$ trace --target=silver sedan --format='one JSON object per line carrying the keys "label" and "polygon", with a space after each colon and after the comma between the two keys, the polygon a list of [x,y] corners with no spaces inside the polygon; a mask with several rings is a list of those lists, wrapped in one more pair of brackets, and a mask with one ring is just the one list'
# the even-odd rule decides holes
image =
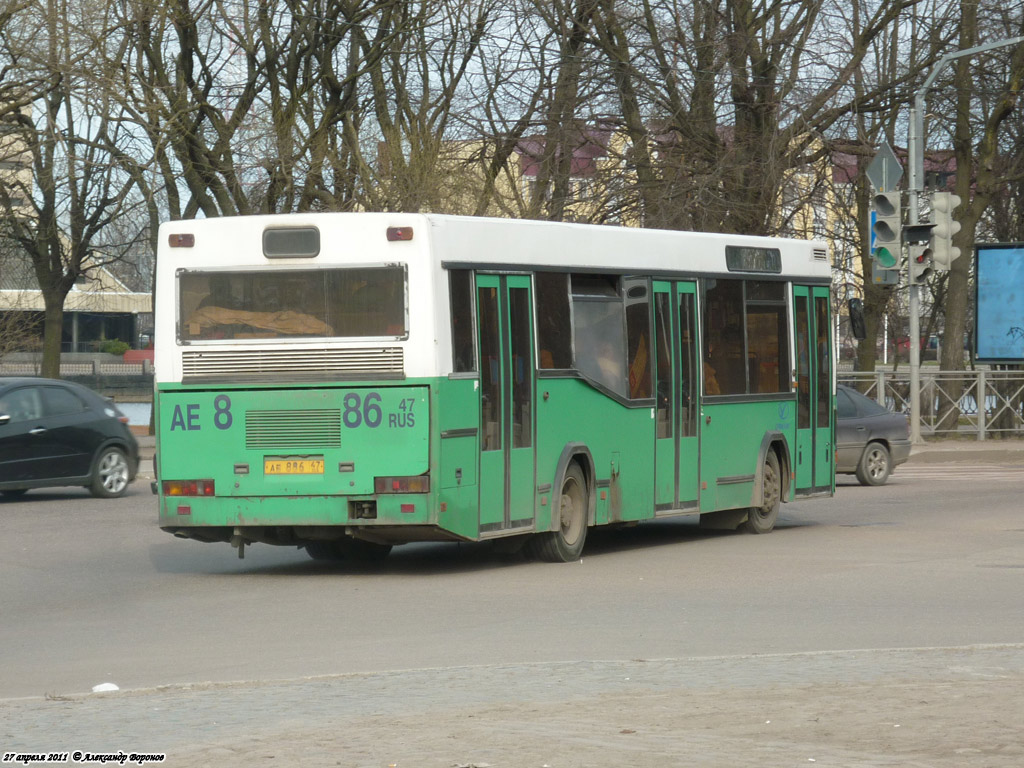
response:
{"label": "silver sedan", "polygon": [[908,459],[910,454],[909,423],[905,414],[894,413],[849,387],[838,384],[836,429],[837,459],[836,470],[838,474],[855,474],[862,485],[884,485],[894,468]]}

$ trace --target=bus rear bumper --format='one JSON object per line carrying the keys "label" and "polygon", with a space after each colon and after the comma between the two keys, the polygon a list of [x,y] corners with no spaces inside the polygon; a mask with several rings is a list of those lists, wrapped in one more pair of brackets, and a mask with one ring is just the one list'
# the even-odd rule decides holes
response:
{"label": "bus rear bumper", "polygon": [[384,544],[419,541],[465,540],[463,536],[447,531],[438,524],[430,494],[389,494],[372,497],[183,497],[161,496],[159,522],[162,529],[178,537],[210,542],[228,542],[241,535],[245,541],[284,545],[302,545],[311,541],[331,540],[347,536]]}
{"label": "bus rear bumper", "polygon": [[429,525],[384,526],[193,526],[186,527],[161,524],[161,529],[177,537],[209,543],[231,543],[239,538],[247,543],[261,543],[278,546],[303,546],[312,542],[329,541],[349,537],[381,544],[397,544],[413,542],[467,541],[471,540],[437,526]]}

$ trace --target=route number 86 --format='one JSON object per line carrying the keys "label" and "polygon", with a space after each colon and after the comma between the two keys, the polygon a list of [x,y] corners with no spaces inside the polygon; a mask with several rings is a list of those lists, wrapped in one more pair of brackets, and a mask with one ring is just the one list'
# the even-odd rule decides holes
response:
{"label": "route number 86", "polygon": [[363,399],[357,392],[348,392],[343,399],[344,408],[342,416],[344,425],[349,428],[358,428],[362,423],[371,428],[377,428],[382,422],[383,414],[380,405],[382,398],[378,392],[368,392]]}

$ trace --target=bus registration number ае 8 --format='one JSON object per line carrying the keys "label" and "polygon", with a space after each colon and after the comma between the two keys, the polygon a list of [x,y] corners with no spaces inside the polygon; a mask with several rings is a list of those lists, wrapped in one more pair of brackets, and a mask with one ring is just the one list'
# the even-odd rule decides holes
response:
{"label": "bus registration number \u0430\u0435 8", "polygon": [[324,474],[324,456],[307,456],[305,457],[264,457],[264,475],[272,475],[319,474]]}

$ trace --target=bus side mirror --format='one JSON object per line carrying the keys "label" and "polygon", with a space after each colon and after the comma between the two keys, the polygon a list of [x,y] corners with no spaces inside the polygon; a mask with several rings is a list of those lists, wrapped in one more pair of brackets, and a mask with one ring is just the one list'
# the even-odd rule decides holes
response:
{"label": "bus side mirror", "polygon": [[859,298],[851,298],[848,302],[848,312],[853,336],[859,341],[863,341],[866,337],[866,329],[863,308],[863,301]]}

